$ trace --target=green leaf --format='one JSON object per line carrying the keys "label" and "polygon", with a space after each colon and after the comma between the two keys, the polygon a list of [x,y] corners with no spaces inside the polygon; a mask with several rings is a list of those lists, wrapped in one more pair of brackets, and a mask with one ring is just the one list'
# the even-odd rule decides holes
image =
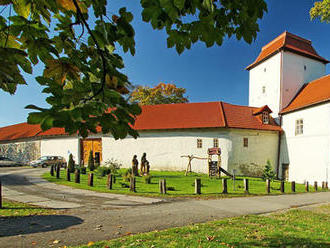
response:
{"label": "green leaf", "polygon": [[185,2],[185,0],[174,0],[174,5],[180,10],[182,10],[184,6]]}

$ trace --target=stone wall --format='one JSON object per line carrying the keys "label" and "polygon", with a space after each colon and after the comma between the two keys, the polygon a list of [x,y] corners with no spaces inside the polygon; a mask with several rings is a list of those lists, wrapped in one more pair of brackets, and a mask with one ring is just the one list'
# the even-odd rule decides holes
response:
{"label": "stone wall", "polygon": [[0,144],[0,156],[2,156],[10,158],[16,161],[24,162],[28,162],[29,161],[34,160],[40,157],[40,141],[24,141],[26,142],[22,142],[10,143]]}

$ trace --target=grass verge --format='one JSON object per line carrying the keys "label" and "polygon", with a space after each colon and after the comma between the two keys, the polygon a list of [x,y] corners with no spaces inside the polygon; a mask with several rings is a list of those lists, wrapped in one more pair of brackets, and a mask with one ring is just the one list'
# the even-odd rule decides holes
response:
{"label": "grass verge", "polygon": [[170,247],[187,247],[191,248],[196,247],[293,247],[330,247],[330,205],[325,205],[311,210],[292,210],[280,213],[275,213],[267,216],[253,215],[234,218],[229,218],[219,221],[210,222],[203,224],[198,224],[177,228],[172,228],[167,230],[127,236],[109,241],[103,241],[94,243],[90,241],[89,245],[75,247],[79,248],[92,247],[90,248],[120,247],[124,248],[129,247]]}
{"label": "grass verge", "polygon": [[0,216],[3,217],[18,217],[34,215],[45,215],[56,214],[56,211],[51,209],[43,208],[28,204],[22,203],[17,202],[4,199],[3,200],[2,204],[3,208],[0,211]]}
{"label": "grass verge", "polygon": [[[101,192],[140,195],[154,197],[160,197],[158,184],[159,180],[165,178],[168,190],[167,191],[166,197],[202,197],[207,198],[230,197],[246,196],[267,195],[265,183],[261,178],[249,178],[249,194],[244,194],[243,177],[237,177],[234,183],[233,179],[228,179],[228,194],[222,194],[222,180],[215,178],[210,178],[205,174],[192,173],[187,176],[184,176],[184,172],[162,171],[151,171],[151,184],[146,184],[143,179],[143,177],[136,177],[136,193],[130,192],[128,188],[129,183],[124,181],[121,175],[116,176],[116,182],[113,186],[112,190],[107,189],[106,184],[106,177],[98,177],[96,173],[94,176],[94,187],[89,187],[87,184],[88,175],[81,175],[81,180],[80,184],[74,183],[74,175],[71,173],[71,182],[65,181],[65,171],[62,169],[60,179],[51,176],[49,172],[43,174],[43,178],[51,182],[69,186],[76,188],[91,190]],[[201,190],[203,194],[199,195],[194,195],[194,184],[195,178],[201,178],[202,186]],[[271,183],[271,194],[280,194],[280,181],[275,181]],[[301,184],[296,184],[296,192],[299,193],[305,192],[305,187]],[[291,193],[291,188],[290,183],[285,183],[285,193]],[[311,186],[309,191],[313,192],[314,190]]]}

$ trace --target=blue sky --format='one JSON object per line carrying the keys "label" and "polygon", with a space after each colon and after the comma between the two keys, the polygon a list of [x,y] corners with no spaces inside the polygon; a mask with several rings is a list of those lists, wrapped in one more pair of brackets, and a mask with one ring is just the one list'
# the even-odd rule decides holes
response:
{"label": "blue sky", "polygon": [[[136,55],[133,57],[128,54],[123,55],[126,67],[124,71],[134,84],[154,86],[160,82],[174,83],[179,87],[187,88],[187,96],[191,102],[219,101],[219,100],[235,104],[248,105],[248,72],[243,69],[255,60],[262,47],[285,30],[311,40],[314,47],[321,56],[330,59],[330,24],[321,23],[317,21],[310,21],[309,10],[312,6],[312,0],[267,0],[268,12],[259,23],[260,29],[256,40],[251,44],[247,44],[243,40],[238,41],[234,38],[226,39],[221,47],[215,46],[207,49],[204,44],[198,43],[179,56],[175,50],[166,48],[166,34],[162,31],[154,31],[149,24],[143,23],[141,19],[141,9],[138,1],[131,1],[111,0],[112,13],[124,4],[128,4],[127,9],[135,14],[133,23],[136,33]],[[0,91],[0,127],[26,121],[28,111],[23,108],[29,104],[35,104],[39,106],[46,106],[45,99],[46,95],[41,93],[41,88],[35,81],[33,77],[42,74],[42,67],[38,66],[34,68],[34,74],[28,77],[28,86],[19,86],[15,96]],[[330,74],[330,68],[328,64],[326,73]]]}

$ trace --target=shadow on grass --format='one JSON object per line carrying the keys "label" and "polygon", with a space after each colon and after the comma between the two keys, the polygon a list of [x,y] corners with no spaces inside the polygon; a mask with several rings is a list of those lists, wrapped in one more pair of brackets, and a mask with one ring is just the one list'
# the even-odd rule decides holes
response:
{"label": "shadow on grass", "polygon": [[230,245],[234,247],[298,247],[305,247],[312,248],[317,247],[321,248],[325,247],[329,247],[329,242],[322,240],[317,239],[303,238],[291,236],[279,235],[275,235],[277,236],[268,237],[261,240],[254,240],[244,241],[242,240],[238,242],[230,242]]}
{"label": "shadow on grass", "polygon": [[51,231],[65,229],[72,226],[82,224],[83,220],[80,218],[74,216],[64,215],[42,215],[38,216],[34,216],[14,217],[0,217],[0,237],[4,237],[20,235],[38,233]]}

